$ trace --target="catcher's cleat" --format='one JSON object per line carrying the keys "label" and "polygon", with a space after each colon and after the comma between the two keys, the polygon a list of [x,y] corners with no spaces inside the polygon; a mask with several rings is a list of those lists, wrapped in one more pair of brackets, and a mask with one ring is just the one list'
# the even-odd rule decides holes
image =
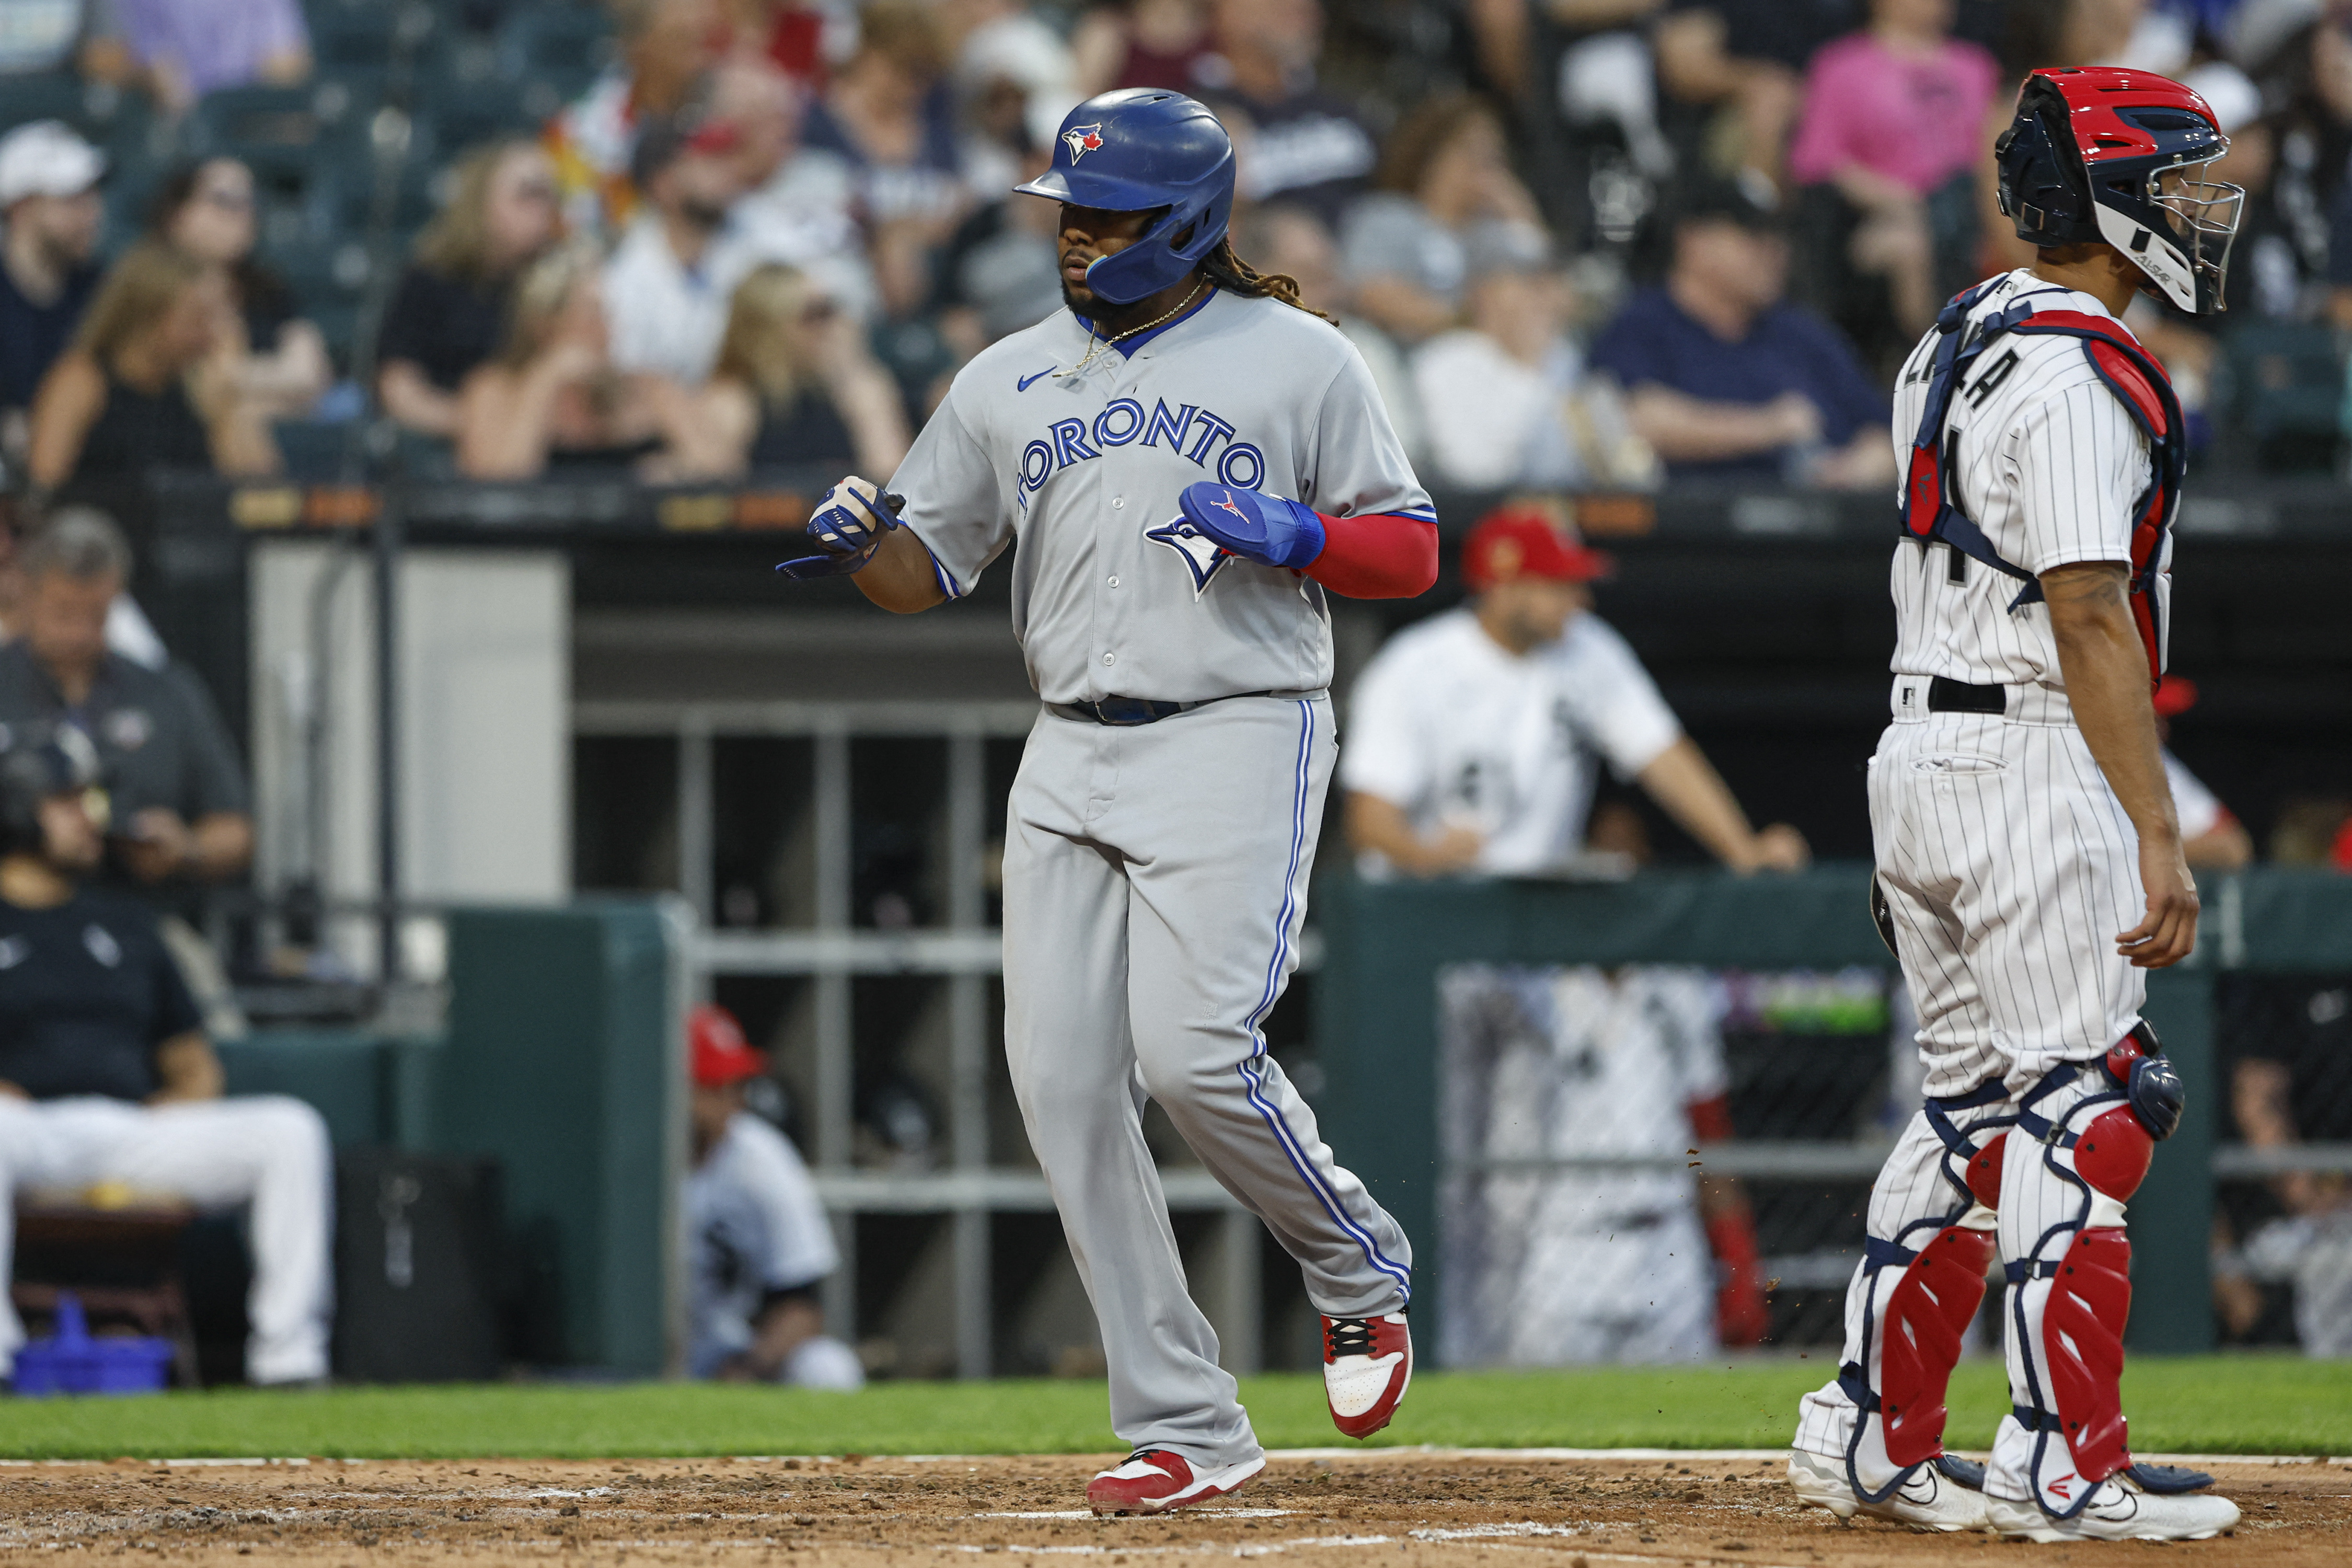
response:
{"label": "catcher's cleat", "polygon": [[1357,1438],[1369,1437],[1389,1425],[1410,1384],[1412,1367],[1411,1338],[1405,1314],[1401,1312],[1374,1317],[1341,1318],[1324,1316],[1324,1376],[1328,1407],[1336,1427],[1344,1435]]}
{"label": "catcher's cleat", "polygon": [[1263,1456],[1244,1464],[1196,1473],[1181,1456],[1162,1449],[1139,1449],[1119,1466],[1097,1474],[1087,1487],[1087,1500],[1097,1516],[1160,1513],[1193,1505],[1237,1491],[1265,1468]]}
{"label": "catcher's cleat", "polygon": [[1982,1493],[1955,1482],[1933,1461],[1916,1466],[1900,1488],[1882,1501],[1872,1503],[1856,1494],[1841,1459],[1792,1449],[1789,1460],[1790,1481],[1801,1503],[1826,1509],[1843,1521],[1858,1514],[1902,1524],[1924,1532],[1980,1530],[1988,1527],[1987,1500]]}
{"label": "catcher's cleat", "polygon": [[2016,1501],[1998,1497],[1988,1498],[1990,1528],[2002,1536],[2047,1543],[2081,1540],[2205,1540],[2234,1528],[2241,1519],[2239,1508],[2227,1499],[2211,1496],[2159,1495],[2147,1492],[2120,1474],[2099,1485],[2083,1511],[2063,1521],[2051,1518],[2033,1500]]}

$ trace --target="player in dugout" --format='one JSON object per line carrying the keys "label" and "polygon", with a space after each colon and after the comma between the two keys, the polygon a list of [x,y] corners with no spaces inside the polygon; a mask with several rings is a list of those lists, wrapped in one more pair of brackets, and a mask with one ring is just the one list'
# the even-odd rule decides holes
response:
{"label": "player in dugout", "polygon": [[1532,875],[1560,868],[1581,854],[1601,760],[1640,786],[1688,834],[1731,870],[1800,869],[1810,858],[1803,837],[1784,824],[1756,830],[1711,764],[1682,728],[1625,640],[1593,611],[1591,584],[1614,564],[1534,507],[1504,507],[1484,518],[1464,543],[1463,571],[1472,602],[1409,627],[1390,640],[1360,675],[1349,705],[1349,742],[1340,763],[1349,837],[1367,875]]}
{"label": "player in dugout", "polygon": [[[151,912],[140,902],[81,887],[102,856],[106,805],[94,746],[78,728],[30,721],[0,724],[0,1280],[10,1274],[15,1196],[35,1187],[85,1192],[100,1185],[178,1198],[205,1210],[250,1204],[249,1242],[254,1268],[245,1374],[256,1384],[313,1384],[327,1376],[331,1302],[330,1143],[324,1122],[310,1105],[284,1096],[224,1097],[225,1074]],[[0,1379],[26,1334],[5,1292],[0,1289]]]}
{"label": "player in dugout", "polygon": [[705,1004],[688,1015],[692,1162],[683,1194],[683,1232],[688,1250],[691,1375],[731,1382],[772,1382],[847,1393],[863,1387],[863,1369],[853,1349],[826,1335],[816,1288],[839,1266],[836,1246],[804,1163],[784,1133],[747,1106],[747,1085],[768,1071],[767,1057],[748,1046],[738,1020],[723,1007]]}
{"label": "player in dugout", "polygon": [[[1460,1106],[1481,1155],[1671,1157],[1675,1170],[1515,1173],[1486,1179],[1475,1205],[1485,1222],[1465,1231],[1470,1305],[1453,1359],[1527,1363],[1681,1360],[1761,1339],[1767,1326],[1752,1211],[1735,1180],[1690,1177],[1680,1163],[1693,1142],[1731,1136],[1716,987],[1704,973],[1663,965],[1620,969],[1481,969],[1451,976],[1445,993],[1448,1050],[1463,1057],[1455,1094],[1489,1102]],[[1619,634],[1593,613],[1591,586],[1612,564],[1534,506],[1504,506],[1482,520],[1465,542],[1464,571],[1473,602],[1400,632],[1368,666],[1355,687],[1340,766],[1349,837],[1367,875],[1530,874],[1562,868],[1582,852],[1601,761],[1640,785],[1734,870],[1802,868],[1808,847],[1792,827],[1754,828]]]}

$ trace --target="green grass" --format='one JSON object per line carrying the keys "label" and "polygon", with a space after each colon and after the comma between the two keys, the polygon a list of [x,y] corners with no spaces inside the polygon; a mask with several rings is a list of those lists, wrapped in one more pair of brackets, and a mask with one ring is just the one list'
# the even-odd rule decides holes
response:
{"label": "green grass", "polygon": [[[236,1390],[113,1399],[0,1400],[0,1457],[17,1458],[305,1455],[361,1458],[594,1458],[742,1454],[1102,1452],[1114,1447],[1101,1384],[1009,1380],[978,1384],[891,1383],[852,1396],[700,1384],[520,1384],[349,1389],[296,1394]],[[1800,1394],[1823,1381],[1827,1362],[1771,1360],[1671,1371],[1618,1368],[1520,1373],[1428,1373],[1417,1378],[1402,1418],[1378,1443],[1475,1447],[1775,1447],[1787,1441]],[[2135,1448],[2144,1451],[2352,1454],[2352,1363],[2239,1356],[2135,1360],[2125,1381]],[[1248,1380],[1243,1395],[1268,1447],[1338,1446],[1315,1377],[1281,1374]],[[1952,1446],[1983,1447],[2006,1400],[1997,1363],[1964,1364],[1953,1385]]]}

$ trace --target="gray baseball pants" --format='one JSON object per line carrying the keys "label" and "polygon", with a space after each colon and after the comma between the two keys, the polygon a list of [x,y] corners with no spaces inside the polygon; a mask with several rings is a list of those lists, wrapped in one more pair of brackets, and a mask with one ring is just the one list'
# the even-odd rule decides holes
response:
{"label": "gray baseball pants", "polygon": [[1041,713],[1012,790],[1003,867],[1007,1052],[1013,1085],[1103,1336],[1114,1430],[1130,1447],[1171,1449],[1196,1467],[1244,1464],[1261,1453],[1208,1322],[1190,1297],[1154,1163],[1139,1130],[1142,1097],[1155,1099],[1212,1173],[1300,1262],[1310,1300],[1328,1315],[1368,1315],[1398,1310],[1409,1300],[1411,1252],[1401,1228],[1318,1138],[1314,1116],[1265,1048],[1260,1028],[1296,965],[1309,873],[1336,749],[1330,702],[1322,695],[1233,698],[1140,727],[1111,727]]}

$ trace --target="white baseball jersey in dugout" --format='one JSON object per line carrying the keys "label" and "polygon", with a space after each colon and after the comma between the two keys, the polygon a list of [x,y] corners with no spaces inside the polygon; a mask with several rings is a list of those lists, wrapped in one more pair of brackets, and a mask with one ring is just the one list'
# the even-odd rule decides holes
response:
{"label": "white baseball jersey in dugout", "polygon": [[[1405,812],[1415,831],[1427,837],[1451,825],[1473,828],[1486,840],[1475,868],[1492,875],[1530,874],[1559,865],[1580,851],[1601,760],[1626,778],[1637,774],[1680,737],[1682,728],[1623,637],[1594,614],[1580,614],[1557,641],[1517,657],[1495,641],[1467,607],[1430,618],[1396,634],[1365,668],[1350,696],[1339,768],[1342,787],[1384,799]],[[1366,874],[1385,873],[1385,860],[1368,856]]]}

